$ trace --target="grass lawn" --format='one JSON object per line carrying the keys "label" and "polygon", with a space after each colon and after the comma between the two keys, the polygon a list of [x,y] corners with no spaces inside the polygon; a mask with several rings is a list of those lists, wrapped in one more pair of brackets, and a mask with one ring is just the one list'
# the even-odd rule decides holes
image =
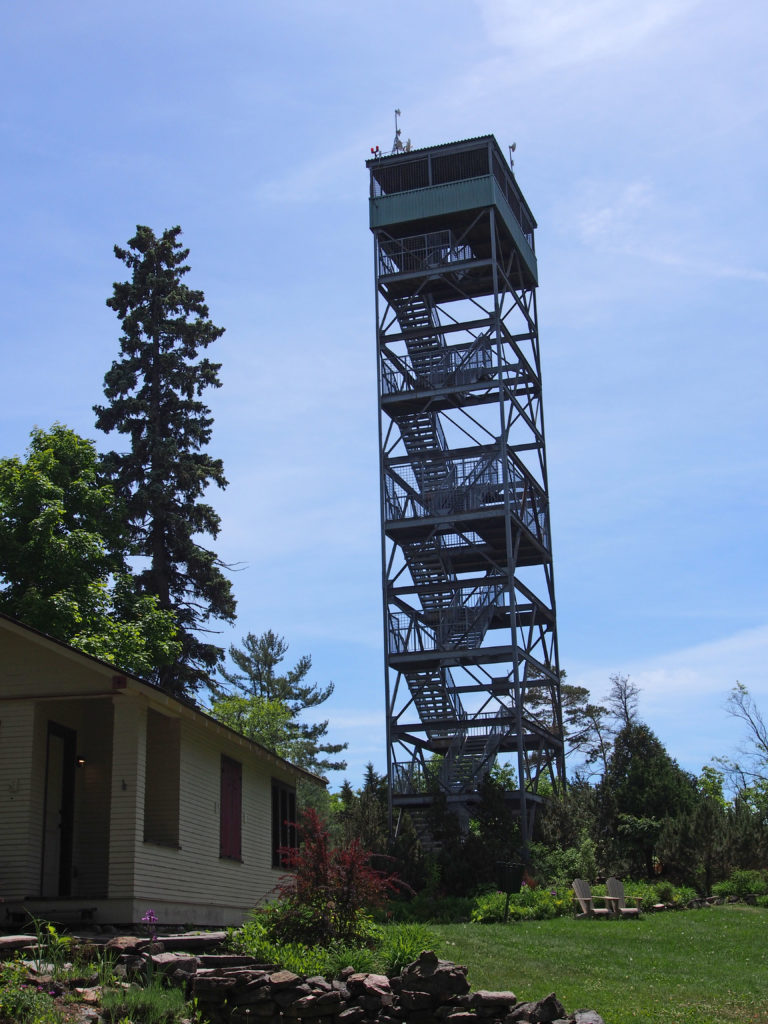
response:
{"label": "grass lawn", "polygon": [[469,924],[430,926],[442,941],[438,954],[468,967],[468,977],[473,989],[512,989],[520,1001],[538,999],[554,990],[568,1012],[581,1008],[594,1008],[610,1024],[768,1024],[768,911],[740,905],[646,915],[638,920],[614,920],[561,918],[547,921],[489,925]]}

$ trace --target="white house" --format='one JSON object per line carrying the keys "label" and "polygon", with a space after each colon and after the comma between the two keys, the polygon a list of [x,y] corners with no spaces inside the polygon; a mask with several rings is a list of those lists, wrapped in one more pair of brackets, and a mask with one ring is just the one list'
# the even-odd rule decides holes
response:
{"label": "white house", "polygon": [[26,913],[100,923],[137,924],[151,907],[162,925],[239,925],[246,913],[271,891],[282,873],[278,849],[291,843],[297,780],[325,782],[228,729],[207,715],[151,685],[0,614],[0,900],[0,923],[19,924]]}

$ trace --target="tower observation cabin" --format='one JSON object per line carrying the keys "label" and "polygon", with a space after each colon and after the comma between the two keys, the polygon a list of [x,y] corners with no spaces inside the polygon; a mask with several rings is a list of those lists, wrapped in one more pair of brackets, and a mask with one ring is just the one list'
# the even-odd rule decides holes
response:
{"label": "tower observation cabin", "polygon": [[393,826],[406,809],[423,835],[429,808],[439,797],[466,825],[479,798],[479,786],[496,762],[513,764],[515,778],[504,798],[519,817],[523,847],[531,837],[541,779],[563,780],[564,760],[536,296],[535,219],[494,136],[483,137],[370,159],[370,226],[374,236],[375,258],[388,775]]}

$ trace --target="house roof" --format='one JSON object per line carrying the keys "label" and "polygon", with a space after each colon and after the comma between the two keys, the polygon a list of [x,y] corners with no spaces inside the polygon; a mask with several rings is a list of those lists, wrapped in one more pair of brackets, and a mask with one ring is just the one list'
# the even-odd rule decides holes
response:
{"label": "house roof", "polygon": [[[158,686],[103,660],[83,652],[64,642],[35,629],[12,617],[0,612],[0,634],[3,630],[28,638],[31,642],[52,650],[58,649],[68,659],[80,660],[110,677],[111,692],[120,692],[115,684],[119,679],[122,689],[122,682],[139,691],[143,691],[155,701],[174,707],[183,715],[196,717],[203,720],[208,727],[221,732],[238,745],[251,748],[261,756],[282,766],[316,784],[327,785],[327,780],[281,757],[262,745],[243,736],[217,720],[209,713],[192,702],[175,697]],[[0,636],[0,649],[3,643]]]}

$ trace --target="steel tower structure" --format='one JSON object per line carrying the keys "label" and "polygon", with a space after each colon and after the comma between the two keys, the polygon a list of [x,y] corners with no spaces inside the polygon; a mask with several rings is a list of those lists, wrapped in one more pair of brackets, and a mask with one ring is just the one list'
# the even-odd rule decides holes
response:
{"label": "steel tower structure", "polygon": [[542,775],[563,779],[564,763],[536,299],[535,220],[493,135],[370,159],[370,222],[375,248],[388,772],[391,812],[408,809],[420,831],[437,792],[466,823],[482,780],[500,755],[512,755],[518,782],[505,798],[519,816],[524,848],[531,835]]}

